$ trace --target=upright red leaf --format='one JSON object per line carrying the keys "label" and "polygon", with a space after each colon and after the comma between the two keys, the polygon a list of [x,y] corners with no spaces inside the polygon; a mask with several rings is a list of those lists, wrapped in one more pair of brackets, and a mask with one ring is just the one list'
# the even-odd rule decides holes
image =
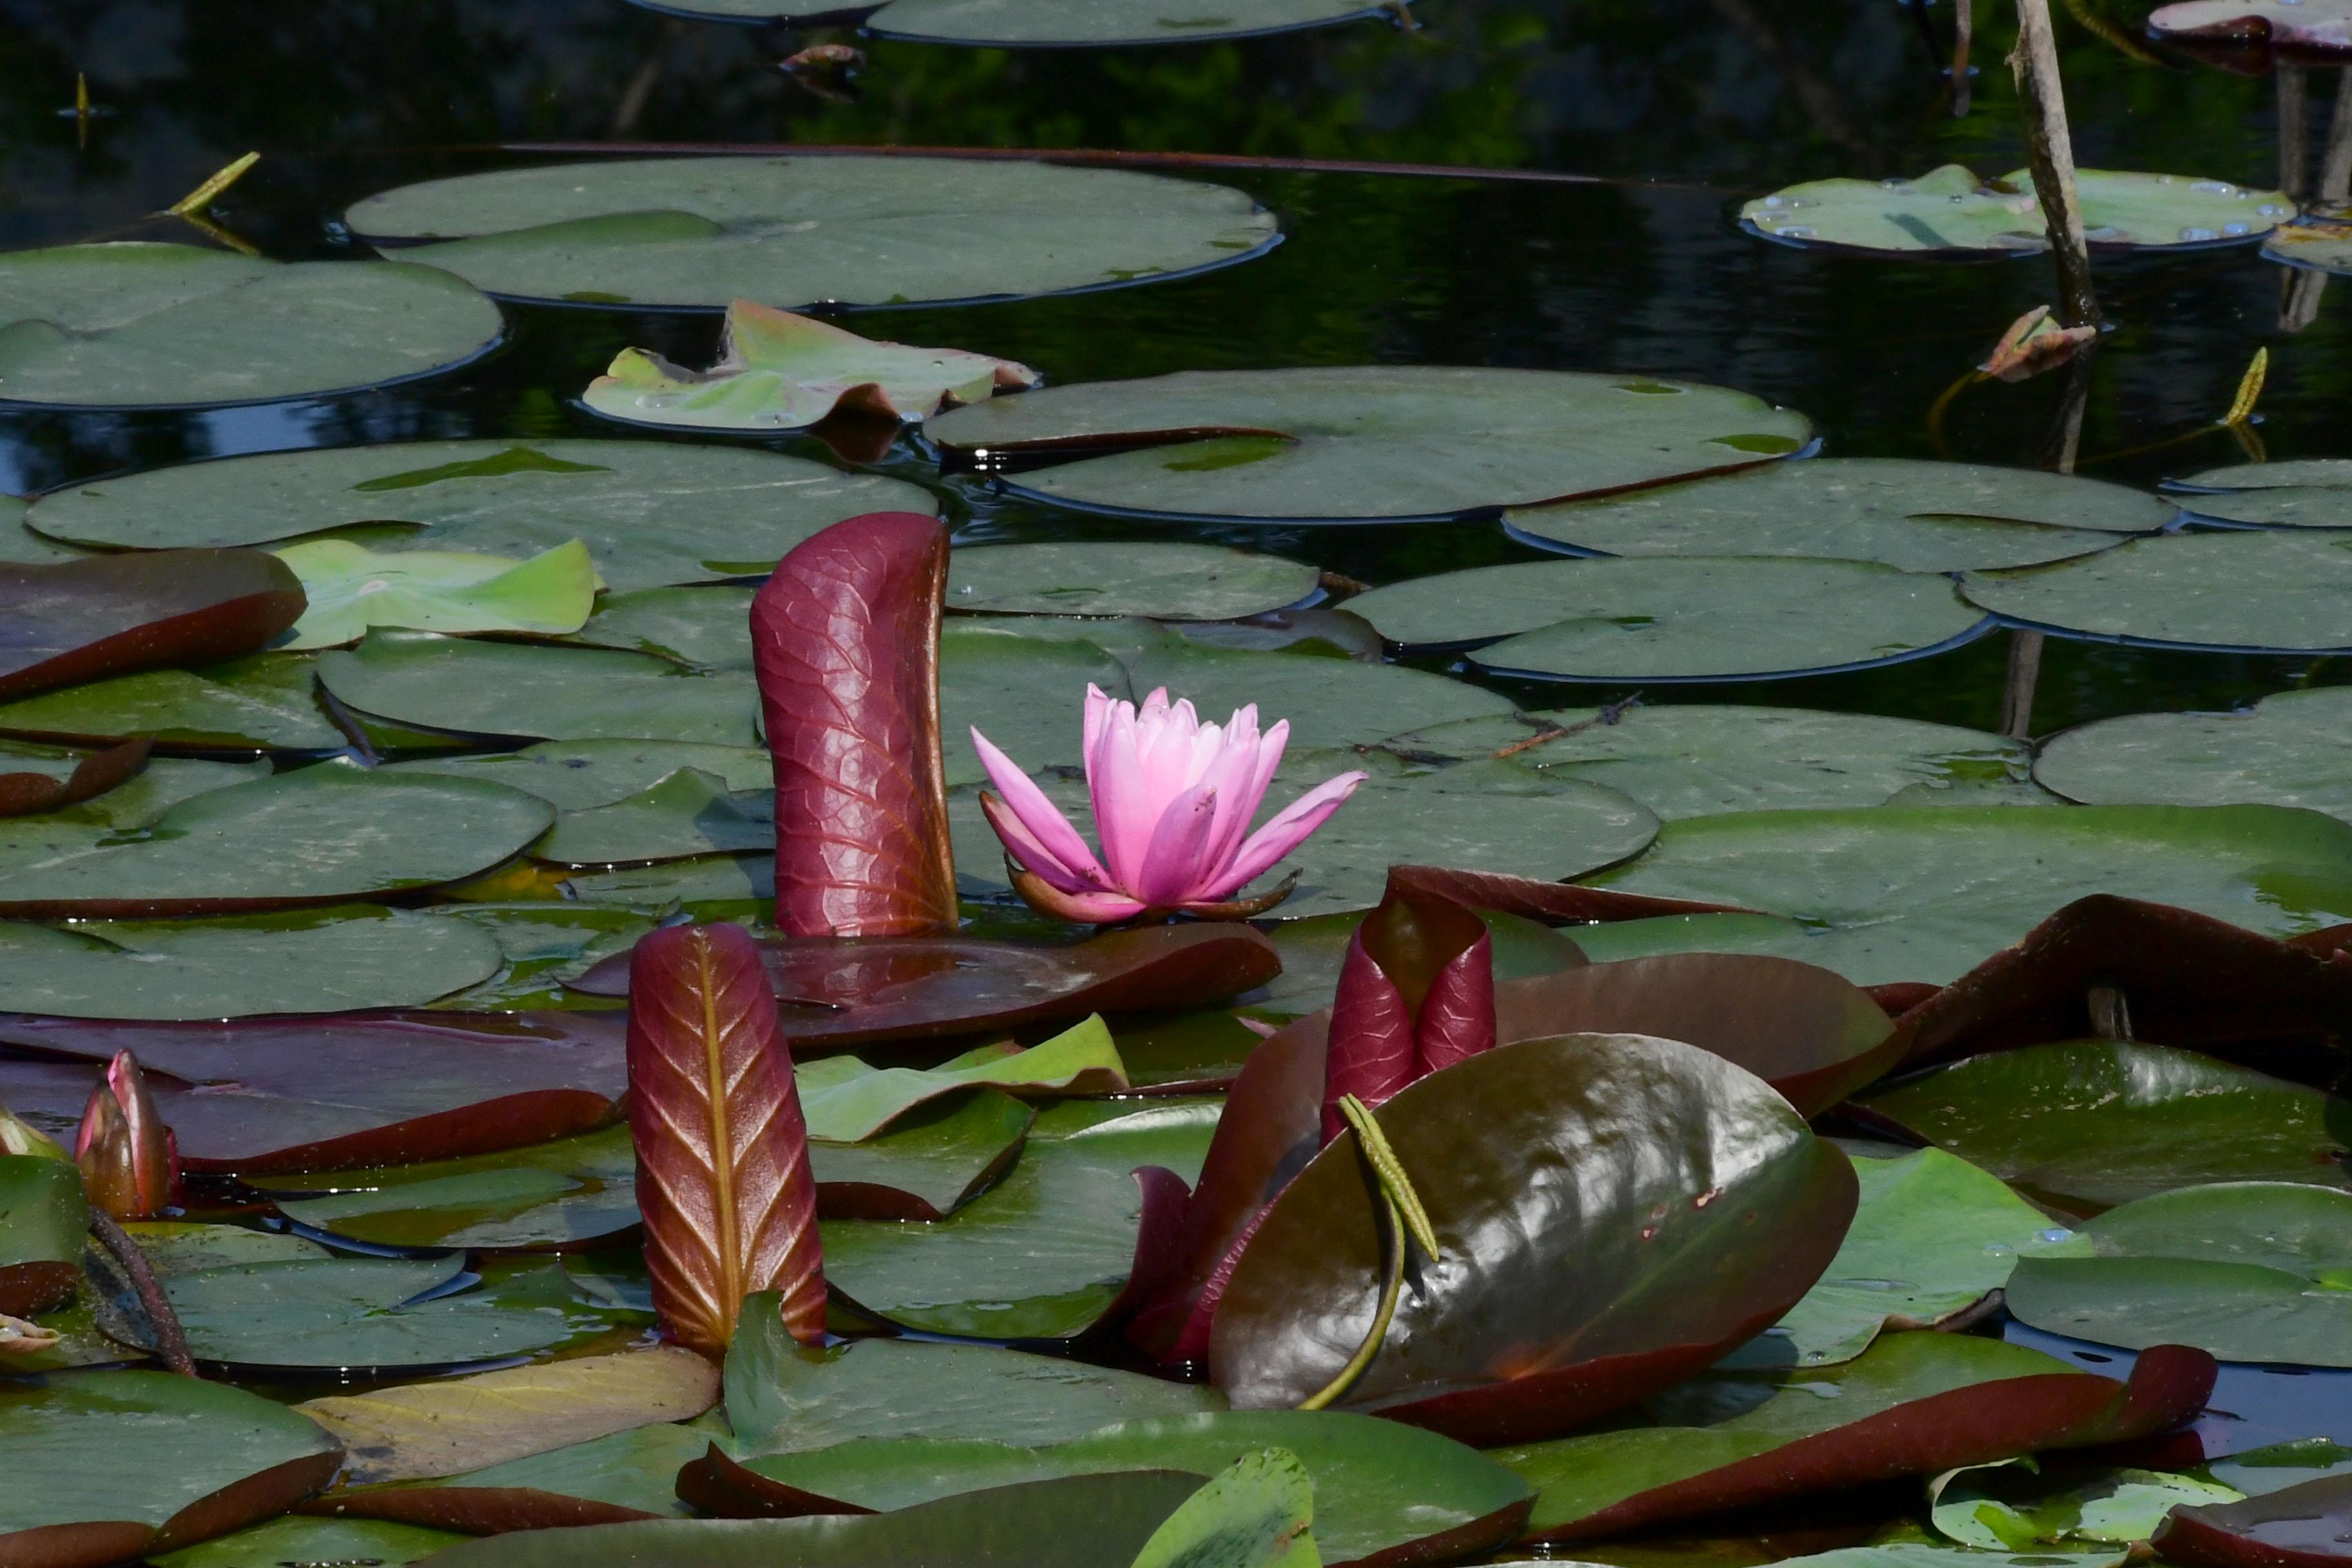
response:
{"label": "upright red leaf", "polygon": [[776,926],[789,937],[900,937],[952,931],[958,922],[938,708],[938,643],[948,557],[947,531],[934,517],[887,511],[852,518],[819,532],[787,553],[752,603],[751,628],[767,742],[775,765]]}
{"label": "upright red leaf", "polygon": [[1484,921],[1468,909],[1442,896],[1407,892],[1392,884],[1381,904],[1364,919],[1350,940],[1333,1002],[1322,1121],[1327,1142],[1347,1125],[1337,1108],[1341,1096],[1351,1094],[1374,1107],[1422,1077],[1491,1047],[1496,1039],[1490,939]]}
{"label": "upright red leaf", "polygon": [[806,1131],[789,1054],[756,945],[740,926],[677,926],[649,934],[634,948],[627,1047],[630,1121],[636,1157],[638,1197],[656,1311],[674,1340],[715,1359],[724,1354],[744,1299],[757,1291],[778,1290],[785,1327],[798,1340],[814,1343],[824,1335],[825,1296]]}

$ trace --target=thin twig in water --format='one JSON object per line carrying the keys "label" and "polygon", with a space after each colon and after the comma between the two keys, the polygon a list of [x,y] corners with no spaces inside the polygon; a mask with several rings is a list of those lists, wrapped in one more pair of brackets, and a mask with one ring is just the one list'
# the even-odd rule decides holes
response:
{"label": "thin twig in water", "polygon": [[1605,705],[1592,717],[1567,726],[1552,726],[1523,740],[1510,743],[1490,753],[1490,760],[1507,758],[1556,740],[1572,736],[1601,725],[1616,725],[1632,707],[1640,705],[1643,694],[1637,691],[1614,703]]}
{"label": "thin twig in water", "polygon": [[198,1375],[187,1347],[184,1333],[162,1284],[141,1248],[110,1216],[93,1207],[89,1212],[89,1229],[129,1278],[153,1330],[157,1352],[171,1372],[192,1378]]}

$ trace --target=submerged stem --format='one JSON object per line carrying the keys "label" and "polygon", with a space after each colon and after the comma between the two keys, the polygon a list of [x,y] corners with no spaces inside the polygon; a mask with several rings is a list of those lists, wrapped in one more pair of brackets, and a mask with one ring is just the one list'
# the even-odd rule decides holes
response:
{"label": "submerged stem", "polygon": [[161,1282],[137,1243],[109,1215],[93,1206],[90,1210],[89,1228],[128,1277],[153,1329],[157,1352],[171,1372],[192,1378],[198,1375],[187,1347],[184,1333]]}

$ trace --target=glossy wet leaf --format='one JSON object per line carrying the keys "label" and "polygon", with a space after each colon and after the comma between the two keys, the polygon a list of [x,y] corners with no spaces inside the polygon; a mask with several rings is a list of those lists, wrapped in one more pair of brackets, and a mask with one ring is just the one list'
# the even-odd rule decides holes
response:
{"label": "glossy wet leaf", "polygon": [[2305,1568],[2329,1568],[2347,1560],[2346,1537],[2352,1534],[2352,1484],[2339,1477],[2314,1481],[2240,1502],[2196,1508],[2174,1513],[2156,1534],[2164,1559],[2201,1568],[2253,1568],[2257,1564]]}
{"label": "glossy wet leaf", "polygon": [[934,1068],[875,1068],[853,1056],[835,1056],[801,1066],[795,1072],[812,1137],[854,1142],[881,1131],[908,1110],[940,1096],[980,1086],[1041,1093],[1104,1094],[1125,1090],[1129,1082],[1116,1043],[1099,1017],[1091,1017],[1025,1050],[1007,1042],[980,1047]]}
{"label": "glossy wet leaf", "polygon": [[32,1018],[0,1019],[0,1041],[66,1060],[0,1059],[0,1100],[69,1125],[115,1050],[134,1051],[189,1170],[257,1174],[352,1169],[373,1163],[417,1163],[525,1146],[606,1125],[625,1086],[618,1018],[583,1013],[495,1015],[376,1013],[322,1019],[199,1023],[110,1023]]}
{"label": "glossy wet leaf", "polygon": [[150,1559],[166,1568],[279,1568],[285,1563],[349,1563],[360,1560],[392,1568],[417,1561],[467,1539],[457,1533],[384,1521],[333,1520],[287,1515],[193,1547]]}
{"label": "glossy wet leaf", "polygon": [[752,1521],[663,1520],[574,1529],[519,1531],[460,1545],[443,1556],[443,1568],[608,1568],[658,1560],[667,1568],[747,1568],[750,1564],[791,1562],[798,1568],[898,1568],[917,1561],[930,1568],[1097,1568],[1129,1563],[1168,1517],[1205,1482],[1198,1474],[1156,1469],[1111,1475],[1068,1478],[960,1495],[890,1514]]}
{"label": "glossy wet leaf", "polygon": [[[1341,1413],[1268,1410],[1129,1420],[1051,1444],[1024,1445],[980,1438],[943,1439],[917,1434],[746,1458],[742,1468],[820,1500],[880,1511],[945,1495],[1055,1475],[1104,1473],[1153,1464],[1213,1474],[1254,1451],[1275,1447],[1297,1455],[1313,1481],[1317,1545],[1330,1563],[1465,1555],[1516,1534],[1528,1490],[1516,1477],[1456,1442],[1403,1425]],[[754,1495],[782,1503],[779,1492]]]}
{"label": "glossy wet leaf", "polygon": [[416,442],[303,449],[182,465],[62,487],[39,499],[28,521],[45,536],[115,550],[262,543],[363,525],[369,548],[464,552],[523,559],[579,539],[609,587],[625,590],[764,574],[791,544],[836,520],[875,509],[930,510],[928,495],[915,487],[754,449],[641,441],[548,440]]}
{"label": "glossy wet leaf", "polygon": [[383,1388],[359,1394],[331,1394],[308,1401],[301,1411],[333,1433],[348,1451],[342,1484],[352,1485],[448,1475],[480,1468],[651,1424],[688,1420],[710,1408],[719,1397],[719,1375],[706,1360],[677,1346],[662,1346]]}
{"label": "glossy wet leaf", "polygon": [[2177,514],[2176,503],[2118,485],[2042,471],[1897,458],[1829,458],[1776,464],[1731,477],[1507,514],[1507,524],[1535,540],[1612,555],[1795,556],[1874,562],[1906,571],[1934,572],[2030,564],[2092,552],[2117,542],[2113,535],[2160,529]]}
{"label": "glossy wet leaf", "polygon": [[141,916],[236,912],[410,890],[459,880],[501,863],[537,837],[554,818],[546,802],[506,786],[425,774],[383,774],[343,762],[328,762],[300,771],[211,791],[170,807],[128,843],[94,831],[79,843],[63,836],[42,855],[0,857],[0,913],[22,916]]}
{"label": "glossy wet leaf", "polygon": [[341,751],[350,739],[329,717],[316,693],[312,658],[304,655],[261,653],[190,669],[164,669],[106,678],[0,705],[0,731],[60,740],[101,743],[142,734],[163,743],[212,749],[308,752]]}
{"label": "glossy wet leaf", "polygon": [[283,564],[258,553],[237,551],[199,551],[91,559],[43,566],[0,566],[0,699],[15,700],[118,673],[185,663],[202,663],[249,653],[277,638],[303,611],[302,585]]}
{"label": "glossy wet leaf", "polygon": [[142,407],[242,404],[354,390],[432,374],[471,358],[498,342],[504,329],[498,307],[448,273],[414,265],[287,264],[184,245],[116,242],[16,252],[0,260],[0,395],[8,401],[63,406]]}
{"label": "glossy wet leaf", "polygon": [[1073,460],[1010,479],[1017,492],[1052,503],[1113,511],[1260,520],[1418,519],[1546,501],[1743,468],[1798,450],[1812,433],[1809,420],[1745,394],[1700,384],[1545,371],[1412,366],[1358,366],[1266,371],[1185,372],[1152,379],[1061,386],[961,409],[926,423],[926,435],[955,454],[1070,455]]}
{"label": "glossy wet leaf", "polygon": [[[1379,1108],[1375,1116],[1428,1210],[1443,1256],[1421,1261],[1376,1356],[1339,1403],[1480,1441],[1521,1440],[1567,1430],[1696,1371],[1778,1318],[1821,1276],[1853,1214],[1854,1176],[1842,1153],[1814,1140],[1794,1110],[1759,1079],[1699,1048],[1635,1035],[1576,1035],[1499,1046],[1406,1088]],[[1245,1247],[1216,1311],[1209,1350],[1213,1381],[1244,1408],[1294,1405],[1324,1385],[1363,1341],[1380,1287],[1381,1235],[1351,1131],[1332,1142],[1282,1192]]]}
{"label": "glossy wet leaf", "polygon": [[2015,620],[2095,638],[2224,649],[2322,649],[2352,646],[2352,613],[2346,612],[2347,588],[2352,586],[2352,533],[2237,531],[2137,540],[2093,558],[2020,573],[1968,576],[1961,590],[1973,604]]}
{"label": "glossy wet leaf", "polygon": [[2352,692],[2337,687],[2275,693],[2242,713],[2148,713],[2105,720],[2070,730],[2044,742],[2034,764],[2035,779],[2063,795],[2087,804],[2157,803],[2184,805],[2256,803],[2309,807],[2352,820]]}
{"label": "glossy wet leaf", "polygon": [[2017,1468],[1990,1467],[1959,1471],[1931,1490],[1933,1528],[1956,1542],[1987,1551],[2031,1552],[2044,1544],[2076,1548],[2084,1542],[2126,1545],[2147,1540],[2172,1508],[2241,1501],[2242,1493],[2210,1481],[2136,1468],[2095,1473],[2089,1478],[2061,1472],[2045,1477]]}
{"label": "glossy wet leaf", "polygon": [[2019,939],[2058,907],[2089,892],[2110,892],[2180,906],[2272,935],[2289,935],[2352,919],[2352,828],[2317,813],[2269,806],[2105,807],[2034,811],[1957,805],[1855,811],[1747,812],[1671,822],[1643,858],[1592,880],[1625,891],[1703,900],[1796,918],[1806,926],[1737,950],[1775,952],[1827,966],[1864,985],[1899,981],[1947,983]]}
{"label": "glossy wet leaf", "polygon": [[363,906],[202,921],[80,922],[68,930],[0,921],[0,1011],[95,1019],[175,1020],[213,1019],[421,1005],[491,978],[503,963],[498,942],[479,931],[435,915]]}
{"label": "glossy wet leaf", "polygon": [[[869,18],[867,25],[877,36],[988,47],[1100,46],[1190,42],[1258,36],[1379,16],[1380,12],[1355,0],[1247,0],[1243,4],[1172,9],[1161,0],[1113,0],[1109,4],[1052,0],[1011,10],[979,0],[897,0]],[[762,20],[782,15],[814,15],[804,0],[688,0],[672,5],[666,0],[661,8],[703,16]]]}
{"label": "glossy wet leaf", "polygon": [[623,160],[519,168],[412,184],[358,202],[346,216],[352,229],[369,238],[455,241],[401,248],[403,257],[452,272],[495,294],[592,303],[719,308],[742,298],[791,309],[818,303],[872,305],[1049,293],[1152,279],[1247,258],[1275,237],[1276,219],[1242,193],[1217,185],[1117,171],[1082,170],[1033,163],[854,157]]}
{"label": "glossy wet leaf", "polygon": [[1982,618],[1938,575],[1908,574],[1869,563],[1752,558],[1679,558],[1544,562],[1475,568],[1391,584],[1349,602],[1389,640],[1411,646],[1477,644],[1471,661],[1486,669],[1572,678],[1634,681],[1741,678],[1867,664],[1915,655],[1968,635]]}
{"label": "glossy wet leaf", "polygon": [[742,746],[752,742],[756,691],[750,680],[692,674],[663,658],[616,650],[499,643],[409,632],[375,631],[352,650],[331,650],[318,659],[324,689],[351,707],[384,719],[433,731],[555,740],[617,739],[669,741]]}
{"label": "glossy wet leaf", "polygon": [[1932,1147],[1895,1158],[1856,1158],[1862,1196],[1853,1223],[1824,1275],[1782,1319],[1726,1363],[1732,1367],[1818,1366],[1853,1360],[1876,1340],[1883,1329],[1926,1329],[1949,1319],[2004,1285],[2020,1258],[2089,1254],[2090,1241],[2053,1222],[1988,1173]]}
{"label": "glossy wet leaf", "polygon": [[[331,1477],[341,1455],[332,1438],[315,1424],[274,1401],[223,1384],[152,1372],[77,1372],[26,1384],[0,1384],[0,1465],[13,1479],[0,1498],[0,1551],[62,1568],[89,1568],[202,1541],[278,1512]],[[45,1531],[31,1541],[20,1532]]]}
{"label": "glossy wet leaf", "polygon": [[932,1439],[979,1439],[1034,1447],[1076,1438],[1118,1422],[1189,1416],[1226,1408],[1216,1390],[1067,1359],[982,1345],[881,1338],[859,1339],[820,1350],[799,1346],[784,1332],[773,1308],[753,1300],[725,1365],[725,1410],[745,1453],[798,1453],[865,1439],[894,1439],[915,1434]]}
{"label": "glossy wet leaf", "polygon": [[1384,748],[1408,758],[1476,760],[1507,750],[1515,765],[1607,786],[1633,797],[1664,820],[1743,810],[1870,805],[1916,785],[1934,790],[2020,779],[2029,763],[2023,744],[1987,732],[1887,716],[1771,707],[1657,702],[1623,709],[1612,722],[1601,710],[1571,709],[1461,721],[1392,737]]}
{"label": "glossy wet leaf", "polygon": [[2352,1193],[2294,1183],[2239,1182],[2181,1189],[2134,1200],[2083,1225],[2096,1256],[2022,1262],[2009,1289],[2010,1308],[2022,1321],[2049,1331],[2138,1350],[2156,1343],[2191,1343],[2224,1360],[2352,1367]]}
{"label": "glossy wet leaf", "polygon": [[375,625],[447,633],[509,632],[562,634],[578,631],[589,616],[599,582],[586,547],[574,539],[526,560],[448,551],[376,552],[347,540],[321,539],[290,544],[272,552],[299,577],[310,605],[284,647],[314,648],[352,643]]}
{"label": "glossy wet leaf", "polygon": [[[1989,184],[1960,164],[1945,164],[1913,180],[1828,179],[1793,185],[1746,204],[1739,216],[1754,233],[1786,242],[1895,253],[2016,252],[2046,248],[2046,226],[2028,172],[2020,169]],[[2294,218],[2298,208],[2285,194],[2188,176],[2081,168],[2075,172],[2087,239],[2094,247],[2159,248],[2252,238]]]}
{"label": "glossy wet leaf", "polygon": [[1122,1292],[1135,1266],[1145,1194],[1131,1173],[1143,1166],[1164,1166],[1188,1181],[1196,1176],[1216,1120],[1215,1103],[1173,1101],[1121,1115],[1118,1102],[1097,1108],[1078,1101],[1041,1114],[1017,1163],[995,1185],[945,1219],[920,1225],[852,1220],[829,1221],[822,1226],[827,1279],[860,1308],[911,1330],[997,1340],[1070,1338],[1091,1327]]}
{"label": "glossy wet leaf", "polygon": [[938,410],[1033,385],[1038,374],[1023,365],[958,349],[918,347],[860,336],[819,320],[738,300],[729,304],[719,358],[708,372],[687,369],[648,351],[626,348],[586,390],[581,399],[589,411],[619,420],[670,426],[737,431],[794,428],[814,425],[835,414],[914,421]]}
{"label": "glossy wet leaf", "polygon": [[1498,1452],[1496,1457],[1539,1490],[1528,1534],[1563,1543],[1744,1505],[2015,1457],[2033,1450],[2094,1446],[2164,1430],[2195,1413],[2212,1385],[2213,1363],[2197,1352],[2179,1349],[2142,1358],[2129,1384],[2073,1370],[2053,1357],[1973,1336],[1909,1331],[1884,1336],[1860,1357],[1834,1367],[1776,1373],[1710,1373],[1660,1394],[1643,1408],[1648,1424]]}
{"label": "glossy wet leaf", "polygon": [[23,1319],[63,1304],[80,1285],[82,1250],[89,1221],[80,1174],[71,1161],[32,1154],[0,1155],[0,1315]]}
{"label": "glossy wet leaf", "polygon": [[2085,1040],[2025,1047],[1968,1058],[1863,1097],[1865,1107],[1982,1167],[2045,1203],[2084,1213],[2200,1184],[2255,1180],[2352,1189],[2352,1102],[2195,1053],[2160,1046]]}
{"label": "glossy wet leaf", "polygon": [[951,610],[1068,616],[1142,616],[1174,620],[1220,620],[1242,617],[1295,603],[1315,593],[1319,576],[1313,565],[1213,545],[1147,542],[1119,543],[1055,542],[976,546],[956,551],[950,561],[947,604]]}

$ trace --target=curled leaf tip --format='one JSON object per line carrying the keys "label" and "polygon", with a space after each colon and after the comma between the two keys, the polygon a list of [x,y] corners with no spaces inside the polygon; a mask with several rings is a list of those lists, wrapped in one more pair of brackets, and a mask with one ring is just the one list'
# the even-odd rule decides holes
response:
{"label": "curled leaf tip", "polygon": [[1497,1037],[1490,938],[1483,921],[1466,907],[1429,892],[1405,889],[1393,879],[1381,904],[1364,919],[1349,941],[1332,1009],[1322,1130],[1327,1143],[1347,1125],[1340,1102],[1349,1096],[1374,1107],[1417,1079],[1492,1047]]}
{"label": "curled leaf tip", "polygon": [[820,531],[788,553],[751,604],[751,628],[767,742],[775,766],[776,925],[788,937],[872,937],[938,934],[956,929],[958,914],[947,818],[938,691],[939,636],[948,559],[947,531],[935,517],[887,511],[855,517]]}
{"label": "curled leaf tip", "polygon": [[721,924],[673,926],[646,935],[633,951],[626,1049],[630,1121],[656,1313],[674,1341],[714,1359],[723,1354],[746,1297],[776,1290],[785,1329],[804,1343],[822,1340],[826,1298],[804,1120],[774,998],[755,943],[740,927]]}

